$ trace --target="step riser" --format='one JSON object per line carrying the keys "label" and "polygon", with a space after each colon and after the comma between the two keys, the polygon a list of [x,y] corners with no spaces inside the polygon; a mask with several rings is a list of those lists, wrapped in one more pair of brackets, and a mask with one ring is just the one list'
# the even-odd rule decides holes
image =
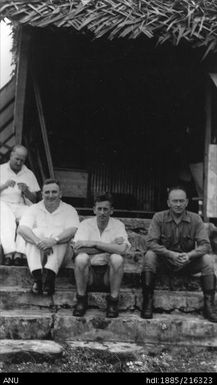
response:
{"label": "step riser", "polygon": [[[10,267],[0,266],[0,287],[17,286],[28,288],[32,286],[33,281],[30,273],[27,267],[18,268],[16,267]],[[159,276],[156,280],[156,289],[165,289],[197,291],[200,290],[200,277],[192,277],[185,281],[182,277],[175,277],[171,280],[167,277],[163,276]],[[141,288],[141,283],[140,276],[141,268],[138,266],[129,264],[125,266],[125,271],[122,283],[122,287],[135,288]],[[73,268],[67,269],[62,269],[58,275],[56,279],[56,287],[62,287],[75,284],[74,273]]]}
{"label": "step riser", "polygon": [[97,341],[99,340],[100,332],[103,332],[107,341],[128,341],[140,343],[149,342],[178,342],[186,340],[196,341],[214,337],[217,331],[217,325],[207,322],[199,325],[193,320],[188,320],[188,323],[182,320],[172,320],[168,319],[161,320],[157,319],[149,320],[122,318],[110,320],[106,318],[86,317],[85,320],[72,317],[62,317],[57,315],[55,320],[54,329],[52,334],[55,340],[68,340],[72,339]]}
{"label": "step riser", "polygon": [[51,332],[53,323],[53,319],[51,315],[44,317],[35,317],[33,316],[29,318],[21,317],[14,317],[12,316],[8,317],[0,316],[0,339],[51,339]]}
{"label": "step riser", "polygon": [[191,341],[202,345],[208,340],[215,339],[217,332],[217,324],[209,322],[201,318],[204,322],[199,322],[192,317],[179,317],[175,319],[167,315],[155,315],[155,318],[151,320],[144,320],[137,316],[128,315],[113,319],[106,318],[104,313],[88,315],[84,318],[73,317],[70,312],[64,314],[64,311],[54,314],[48,314],[43,316],[11,315],[10,316],[3,314],[0,319],[0,339],[53,339],[56,341],[79,340],[102,341],[115,341],[143,343],[149,342],[156,343],[172,343],[186,341]]}
{"label": "step riser", "polygon": [[[17,309],[22,307],[29,308],[27,307],[48,308],[54,307],[57,308],[73,308],[76,302],[76,292],[74,288],[73,290],[61,291],[57,291],[54,296],[51,297],[34,295],[27,290],[19,290],[11,292],[7,290],[3,291],[0,291],[0,309],[10,310],[11,309]],[[203,306],[203,297],[202,293],[178,292],[156,291],[154,298],[154,308],[162,312],[171,312],[177,310],[184,312],[193,312],[201,310]],[[119,302],[119,307],[120,311],[132,311],[141,310],[142,304],[142,295],[141,290],[134,290],[121,291]],[[89,308],[95,308],[105,310],[107,305],[107,293],[90,292],[88,296],[88,304]]]}

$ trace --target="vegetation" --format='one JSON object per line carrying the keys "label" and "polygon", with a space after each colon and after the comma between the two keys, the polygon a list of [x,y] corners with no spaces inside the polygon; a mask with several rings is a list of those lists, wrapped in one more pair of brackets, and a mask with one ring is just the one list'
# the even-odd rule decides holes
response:
{"label": "vegetation", "polygon": [[143,35],[149,38],[155,38],[157,43],[161,44],[169,41],[176,45],[182,41],[186,41],[194,46],[205,47],[205,56],[210,50],[217,51],[217,4],[216,0],[111,0],[56,0],[38,1],[34,0],[25,1],[19,0],[11,2],[5,0],[0,7],[0,14],[2,18],[7,17],[22,24],[29,24],[36,27],[46,27],[50,26],[63,27],[71,27],[78,31],[85,30],[91,31],[97,39],[105,35],[110,39],[117,38],[136,38]]}
{"label": "vegetation", "polygon": [[144,353],[129,355],[120,355],[103,351],[94,351],[88,348],[79,348],[73,349],[67,346],[63,357],[55,360],[37,361],[30,356],[27,360],[20,357],[18,362],[9,361],[5,362],[0,362],[0,371],[5,373],[10,372],[16,373],[35,372],[54,373],[52,372],[89,373],[148,373],[152,372],[156,373],[177,372],[196,372],[200,373],[217,372],[216,351],[211,349],[198,348],[194,347],[174,347],[154,345],[148,347],[144,346]]}

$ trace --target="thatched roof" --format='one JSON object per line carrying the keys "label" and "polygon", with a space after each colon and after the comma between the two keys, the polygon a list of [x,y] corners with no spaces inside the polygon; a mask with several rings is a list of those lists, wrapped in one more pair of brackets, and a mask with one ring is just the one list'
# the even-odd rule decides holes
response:
{"label": "thatched roof", "polygon": [[28,24],[34,27],[47,27],[53,25],[59,27],[71,27],[78,31],[87,30],[92,32],[97,39],[104,36],[110,39],[117,37],[137,38],[139,36],[144,35],[149,38],[156,38],[158,43],[163,43],[169,41],[176,45],[181,41],[186,41],[196,46],[200,46],[205,47],[206,51],[212,50],[217,51],[217,0],[48,0],[40,1],[32,0],[20,1],[16,0],[12,1],[0,0],[0,15],[23,24]]}

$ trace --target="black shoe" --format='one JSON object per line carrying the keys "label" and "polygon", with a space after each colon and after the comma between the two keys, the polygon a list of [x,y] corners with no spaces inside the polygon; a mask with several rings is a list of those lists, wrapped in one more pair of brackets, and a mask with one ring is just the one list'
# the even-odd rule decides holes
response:
{"label": "black shoe", "polygon": [[6,257],[4,261],[4,265],[7,266],[12,266],[13,265],[13,261],[12,258]]}
{"label": "black shoe", "polygon": [[32,289],[32,293],[37,295],[42,294],[42,281],[35,281],[33,284]]}
{"label": "black shoe", "polygon": [[149,290],[144,290],[143,293],[143,301],[141,313],[141,318],[146,319],[152,319],[153,317],[153,293],[148,291]]}
{"label": "black shoe", "polygon": [[34,281],[32,288],[32,293],[37,295],[38,294],[42,294],[42,278],[41,269],[36,269],[38,270],[34,270],[33,269],[32,274]]}
{"label": "black shoe", "polygon": [[143,299],[141,314],[141,318],[145,319],[149,319],[153,318],[153,298],[154,290],[155,274],[149,271],[142,271],[141,275],[141,279]]}
{"label": "black shoe", "polygon": [[111,297],[113,296],[109,296],[107,299],[107,306],[106,317],[110,318],[114,318],[118,317],[119,313],[118,306],[118,301],[119,303],[118,297],[116,298]]}
{"label": "black shoe", "polygon": [[14,261],[13,265],[14,263],[14,266],[23,266],[22,262],[22,258],[15,258]]}
{"label": "black shoe", "polygon": [[73,315],[76,316],[80,317],[84,316],[85,313],[87,309],[88,303],[87,299],[87,295],[83,295],[83,296],[77,294],[77,302],[73,311]]}
{"label": "black shoe", "polygon": [[55,291],[55,279],[56,275],[52,270],[44,268],[45,274],[45,276],[43,288],[43,294],[46,295],[53,295]]}
{"label": "black shoe", "polygon": [[204,318],[205,318],[212,322],[217,323],[217,316],[215,312],[214,311],[212,301],[213,297],[213,293],[204,293]]}

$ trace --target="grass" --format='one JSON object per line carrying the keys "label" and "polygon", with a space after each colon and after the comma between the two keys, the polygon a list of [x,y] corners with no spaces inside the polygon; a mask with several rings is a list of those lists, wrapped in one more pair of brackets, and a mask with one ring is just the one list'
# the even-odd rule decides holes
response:
{"label": "grass", "polygon": [[97,351],[87,348],[79,348],[73,349],[66,345],[64,353],[62,357],[57,359],[37,360],[32,356],[19,358],[19,362],[15,362],[11,359],[5,362],[0,362],[0,372],[9,373],[11,372],[16,373],[37,373],[53,373],[57,372],[68,373],[150,373],[183,372],[187,373],[197,372],[202,373],[217,372],[217,356],[216,351],[210,348],[209,349],[190,347],[174,347],[159,345],[144,347],[144,352],[139,354],[120,356],[116,354],[105,351]]}

